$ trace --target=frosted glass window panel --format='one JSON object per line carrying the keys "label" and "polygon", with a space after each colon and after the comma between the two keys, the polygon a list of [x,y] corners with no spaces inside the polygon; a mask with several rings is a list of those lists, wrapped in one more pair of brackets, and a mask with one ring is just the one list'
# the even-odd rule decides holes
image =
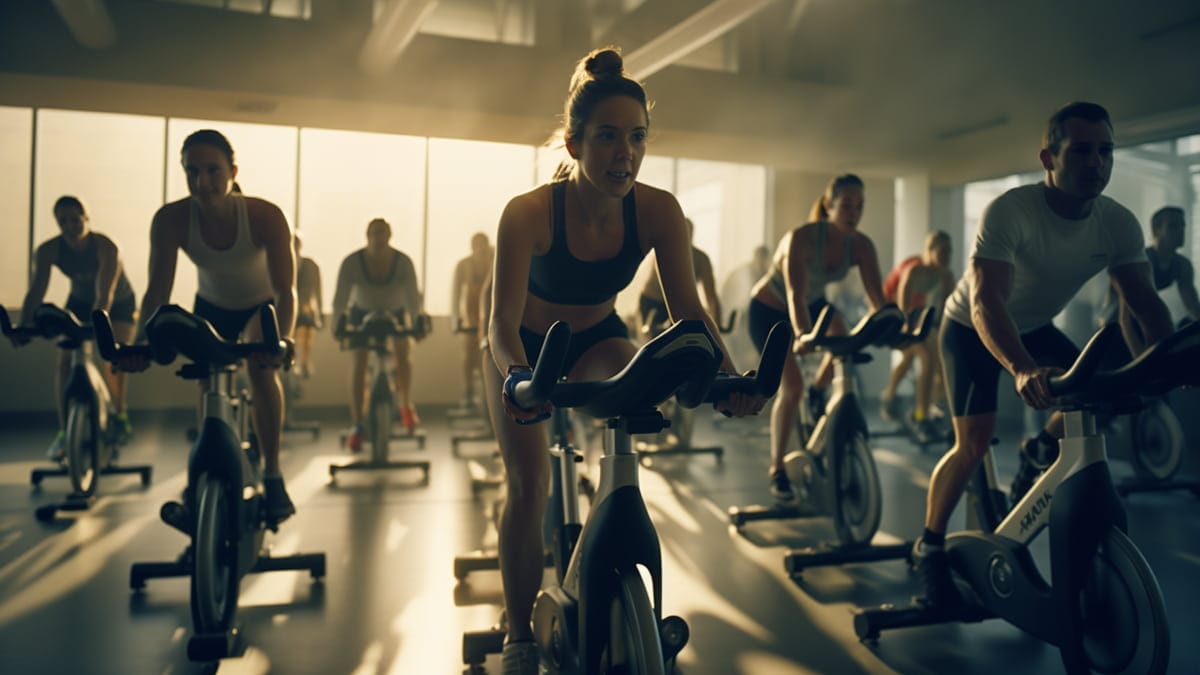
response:
{"label": "frosted glass window panel", "polygon": [[[290,226],[294,224],[296,200],[297,138],[298,131],[295,127],[169,117],[167,121],[166,174],[166,201],[174,201],[188,196],[187,181],[181,162],[181,146],[188,135],[202,129],[213,129],[223,134],[232,146],[238,172],[235,179],[245,195],[262,198],[279,206]],[[171,301],[187,308],[192,306],[197,286],[197,276],[194,264],[180,251]]]}
{"label": "frosted glass window panel", "polygon": [[18,310],[28,287],[29,257],[31,252],[29,227],[30,183],[30,171],[33,135],[33,112],[31,108],[8,107],[0,106],[0,239],[6,243],[0,247],[0,302],[11,312]]}
{"label": "frosted glass window panel", "polygon": [[325,309],[331,309],[338,271],[343,260],[348,254],[365,246],[367,224],[379,216],[393,225],[391,245],[409,255],[414,263],[418,280],[422,278],[423,269],[425,173],[426,139],[422,137],[306,128],[301,130],[300,183],[298,230],[302,236],[302,254],[313,259],[321,270]]}
{"label": "frosted glass window panel", "polygon": [[[735,269],[751,260],[755,248],[764,244],[766,229],[766,195],[767,171],[765,166],[679,159],[677,195],[684,213],[694,224],[693,244],[708,254],[713,265],[717,286]],[[739,305],[744,299],[722,299],[723,309],[727,315],[729,309]]]}
{"label": "frosted glass window panel", "polygon": [[[492,0],[440,0],[424,19],[419,29],[421,33],[513,45],[530,46],[535,45],[536,3],[532,0],[510,0],[503,2]],[[378,16],[380,3],[376,2],[376,15]]]}
{"label": "frosted glass window panel", "polygon": [[674,193],[676,188],[675,179],[675,158],[651,155],[647,155],[643,159],[637,178],[638,182],[665,190]]}
{"label": "frosted glass window panel", "polygon": [[[80,199],[88,213],[90,226],[115,241],[139,304],[146,287],[148,271],[150,222],[161,202],[163,190],[163,149],[164,119],[159,117],[45,109],[37,110],[34,218],[35,245],[60,234],[53,212],[53,204],[62,195],[73,195]],[[45,300],[58,304],[65,301],[69,288],[67,278],[55,271]]]}
{"label": "frosted glass window panel", "polygon": [[510,199],[533,188],[536,162],[536,149],[532,146],[448,139],[430,139],[429,154],[428,230],[426,308],[431,314],[446,315],[450,313],[451,285],[455,264],[470,253],[470,239],[476,231],[485,233],[494,247],[497,226],[504,208]]}
{"label": "frosted glass window panel", "polygon": [[551,182],[555,172],[561,162],[570,160],[570,156],[564,147],[548,147],[544,145],[536,147],[536,177],[535,181],[538,185]]}

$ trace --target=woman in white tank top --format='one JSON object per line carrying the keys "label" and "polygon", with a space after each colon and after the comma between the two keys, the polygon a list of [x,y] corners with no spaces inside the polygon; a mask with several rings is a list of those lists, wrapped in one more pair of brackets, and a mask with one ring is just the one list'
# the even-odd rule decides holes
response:
{"label": "woman in white tank top", "polygon": [[[170,301],[179,251],[183,251],[196,263],[200,283],[194,309],[228,339],[234,339],[244,332],[249,341],[262,339],[256,311],[264,302],[275,304],[281,337],[290,345],[284,360],[291,360],[296,299],[294,259],[290,228],[279,207],[265,200],[241,195],[235,188],[237,172],[232,146],[221,133],[202,129],[185,138],[180,159],[187,178],[189,197],[163,205],[152,219],[148,285],[143,301],[139,335],[144,334],[145,321],[162,305]],[[264,489],[268,519],[276,523],[295,513],[280,473],[279,450],[282,431],[283,396],[277,368],[281,364],[265,356],[255,356],[247,369],[252,389],[255,430],[265,459]],[[138,372],[150,365],[145,357],[125,357],[118,365],[124,370]]]}

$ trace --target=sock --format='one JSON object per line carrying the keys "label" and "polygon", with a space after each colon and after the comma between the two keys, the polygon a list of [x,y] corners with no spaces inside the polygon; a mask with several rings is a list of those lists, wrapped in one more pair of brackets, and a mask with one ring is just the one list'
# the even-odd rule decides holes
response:
{"label": "sock", "polygon": [[928,547],[934,547],[939,548],[943,546],[945,541],[945,534],[932,531],[931,529],[925,528],[920,540]]}

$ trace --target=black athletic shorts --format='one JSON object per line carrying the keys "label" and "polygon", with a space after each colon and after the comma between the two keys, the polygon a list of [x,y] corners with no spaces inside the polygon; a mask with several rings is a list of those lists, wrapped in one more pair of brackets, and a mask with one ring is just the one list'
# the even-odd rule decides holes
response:
{"label": "black athletic shorts", "polygon": [[[940,349],[948,398],[953,416],[958,417],[994,413],[997,409],[997,392],[1001,365],[988,350],[973,327],[967,327],[944,316],[940,326]],[[1051,323],[1019,336],[1023,345],[1039,366],[1069,367],[1079,355],[1079,349],[1070,339]]]}
{"label": "black athletic shorts", "polygon": [[[761,354],[771,329],[776,323],[781,322],[791,325],[787,311],[774,308],[756,299],[751,299],[748,314],[748,326],[751,338],[757,350]],[[829,304],[824,298],[820,298],[807,306],[810,320],[815,322],[822,309]]]}
{"label": "black athletic shorts", "polygon": [[[594,345],[606,339],[615,337],[629,339],[628,327],[615,312],[593,326],[580,332],[572,334],[563,367],[564,374],[570,373],[573,367],[584,353]],[[540,353],[545,337],[521,325],[519,333],[529,365],[534,365]]]}
{"label": "black athletic shorts", "polygon": [[273,304],[272,300],[244,309],[233,310],[222,308],[197,295],[195,301],[193,312],[210,323],[221,337],[230,341],[237,341],[251,318],[257,315],[261,307],[268,304]]}

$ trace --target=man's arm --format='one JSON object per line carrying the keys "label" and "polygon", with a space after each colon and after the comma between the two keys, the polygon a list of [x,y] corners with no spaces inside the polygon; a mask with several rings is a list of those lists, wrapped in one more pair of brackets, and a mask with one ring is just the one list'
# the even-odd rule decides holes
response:
{"label": "man's arm", "polygon": [[984,345],[1003,367],[1013,375],[1017,391],[1026,403],[1040,409],[1048,407],[1054,402],[1049,392],[1048,379],[1053,369],[1039,367],[1023,345],[1017,328],[1007,308],[1007,302],[1012,290],[1014,266],[1007,262],[982,258],[972,258],[973,279],[971,293],[971,313],[972,323]]}
{"label": "man's arm", "polygon": [[35,254],[35,265],[30,284],[22,304],[21,319],[21,325],[32,325],[34,312],[43,301],[48,287],[51,269],[55,261],[56,247],[51,246],[49,241],[39,246]]}
{"label": "man's arm", "polygon": [[[1121,303],[1126,310],[1141,329],[1146,345],[1152,344],[1169,335],[1173,330],[1169,312],[1154,288],[1152,284],[1149,263],[1138,262],[1111,268],[1110,274]],[[1131,349],[1138,345],[1131,344]],[[1123,333],[1127,327],[1123,325]]]}
{"label": "man's arm", "polygon": [[1194,280],[1194,270],[1190,262],[1185,258],[1179,257],[1180,271],[1176,281],[1180,297],[1187,312],[1194,321],[1200,321],[1200,302]]}
{"label": "man's arm", "polygon": [[[111,306],[120,268],[119,252],[114,242],[105,236],[93,233],[97,243],[98,268],[96,278],[95,299],[93,309],[109,310]],[[90,318],[79,317],[85,321],[90,321]]]}

